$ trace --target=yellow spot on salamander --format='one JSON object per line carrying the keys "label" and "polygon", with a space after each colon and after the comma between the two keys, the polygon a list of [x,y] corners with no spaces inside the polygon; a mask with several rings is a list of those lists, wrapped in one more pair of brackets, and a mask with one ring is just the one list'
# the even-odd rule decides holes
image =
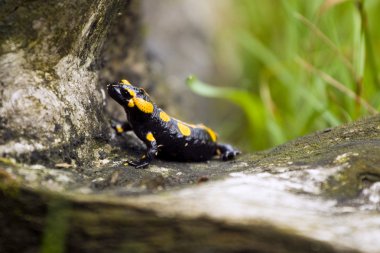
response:
{"label": "yellow spot on salamander", "polygon": [[182,123],[178,122],[177,123],[178,128],[182,135],[187,136],[189,136],[191,134],[191,130],[190,127],[187,126]]}
{"label": "yellow spot on salamander", "polygon": [[205,127],[206,130],[210,136],[213,142],[216,142],[217,138],[217,134],[211,129],[207,127]]}
{"label": "yellow spot on salamander", "polygon": [[154,107],[152,103],[144,100],[144,99],[136,97],[133,97],[133,101],[137,108],[141,111],[145,113],[153,113],[154,109]]}
{"label": "yellow spot on salamander", "polygon": [[200,124],[196,126],[199,127],[207,131],[210,137],[213,142],[216,142],[217,138],[217,134],[211,129],[202,124]]}
{"label": "yellow spot on salamander", "polygon": [[149,132],[146,136],[146,139],[151,142],[154,141],[155,141],[155,139],[152,133]]}
{"label": "yellow spot on salamander", "polygon": [[124,79],[123,80],[122,78],[121,83],[128,85],[132,85],[131,84],[128,80]]}
{"label": "yellow spot on salamander", "polygon": [[117,132],[119,133],[123,133],[124,131],[124,130],[120,124],[117,124],[119,125],[115,125],[117,126],[115,127]]}
{"label": "yellow spot on salamander", "polygon": [[135,97],[136,95],[135,91],[128,88],[123,88],[131,95],[129,96]]}
{"label": "yellow spot on salamander", "polygon": [[169,115],[164,112],[165,111],[160,111],[160,112],[159,116],[162,121],[166,122],[170,121],[170,119]]}
{"label": "yellow spot on salamander", "polygon": [[132,99],[130,99],[128,103],[128,107],[132,107],[130,108],[134,107],[134,103]]}

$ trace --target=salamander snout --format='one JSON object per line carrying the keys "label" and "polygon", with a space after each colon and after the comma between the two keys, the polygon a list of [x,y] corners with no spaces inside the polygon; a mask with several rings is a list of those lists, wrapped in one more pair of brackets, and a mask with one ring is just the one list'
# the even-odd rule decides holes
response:
{"label": "salamander snout", "polygon": [[127,105],[129,100],[131,97],[131,95],[123,89],[122,85],[121,85],[118,83],[111,83],[107,85],[108,94],[116,101],[120,104],[123,105]]}

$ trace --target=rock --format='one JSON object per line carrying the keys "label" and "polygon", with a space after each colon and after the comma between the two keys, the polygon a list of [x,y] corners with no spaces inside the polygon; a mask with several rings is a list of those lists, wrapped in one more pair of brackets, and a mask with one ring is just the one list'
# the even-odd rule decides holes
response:
{"label": "rock", "polygon": [[[95,155],[110,137],[109,118],[105,109],[107,73],[112,67],[109,61],[117,57],[124,59],[126,54],[137,55],[132,63],[123,65],[127,69],[132,65],[141,65],[141,47],[136,46],[140,37],[140,27],[137,15],[139,8],[138,1],[133,2],[117,0],[107,1],[63,1],[48,4],[38,0],[31,3],[19,1],[1,1],[0,6],[0,115],[0,152],[2,156],[16,158],[18,162],[39,163],[50,166],[61,163],[89,164],[98,158]],[[130,47],[123,49],[123,53],[110,53],[108,49],[118,47],[117,42],[110,39],[116,32],[119,23],[129,23],[124,26],[123,36],[130,38]],[[139,76],[147,73],[140,69]]]}
{"label": "rock", "polygon": [[[30,166],[5,159],[1,161],[1,170],[0,238],[8,238],[0,242],[0,251],[24,250],[35,251],[41,247],[60,247],[72,252],[109,251],[128,252],[132,251],[141,252],[237,252],[248,251],[271,252],[378,252],[380,248],[379,212],[380,190],[380,171],[378,165],[380,161],[380,117],[376,116],[306,136],[264,152],[242,155],[236,161],[224,162],[214,160],[207,163],[182,163],[155,161],[148,169],[138,170],[122,165],[125,154],[132,152],[117,146],[120,140],[115,140],[107,162],[96,167],[50,168],[39,165]],[[25,243],[16,243],[16,234],[29,238]],[[133,136],[123,136],[133,144]],[[54,237],[60,243],[52,243],[49,237]]]}

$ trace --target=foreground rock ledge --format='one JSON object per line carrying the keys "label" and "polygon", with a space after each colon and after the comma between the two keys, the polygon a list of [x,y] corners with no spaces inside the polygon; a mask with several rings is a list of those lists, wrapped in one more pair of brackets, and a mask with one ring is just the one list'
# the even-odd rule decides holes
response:
{"label": "foreground rock ledge", "polygon": [[380,252],[380,204],[380,117],[376,116],[350,124],[316,133],[287,143],[267,152],[243,155],[238,160],[224,163],[217,161],[206,163],[185,164],[158,161],[146,170],[135,170],[121,165],[124,151],[116,146],[108,145],[110,156],[98,161],[100,166],[89,168],[48,168],[38,165],[30,166],[18,164],[11,160],[2,159],[0,170],[1,189],[0,214],[0,252],[31,251],[64,249],[68,252],[236,252],[248,251],[271,252]]}

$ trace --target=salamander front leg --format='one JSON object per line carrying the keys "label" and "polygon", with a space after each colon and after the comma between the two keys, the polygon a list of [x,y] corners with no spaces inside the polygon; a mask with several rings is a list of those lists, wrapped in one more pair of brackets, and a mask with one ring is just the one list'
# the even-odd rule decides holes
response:
{"label": "salamander front leg", "polygon": [[225,161],[230,160],[234,158],[241,153],[240,151],[234,148],[230,145],[226,144],[218,144],[217,146],[217,150],[219,151],[221,159]]}
{"label": "salamander front leg", "polygon": [[128,161],[128,164],[135,167],[137,169],[143,168],[147,167],[150,163],[155,157],[157,155],[158,149],[157,143],[152,133],[150,131],[148,134],[147,132],[145,139],[146,139],[145,144],[146,144],[148,149],[147,150],[146,154],[138,161]]}
{"label": "salamander front leg", "polygon": [[125,132],[133,130],[132,129],[127,121],[123,123],[122,122],[115,120],[111,120],[110,122],[112,127],[118,135],[120,135]]}

